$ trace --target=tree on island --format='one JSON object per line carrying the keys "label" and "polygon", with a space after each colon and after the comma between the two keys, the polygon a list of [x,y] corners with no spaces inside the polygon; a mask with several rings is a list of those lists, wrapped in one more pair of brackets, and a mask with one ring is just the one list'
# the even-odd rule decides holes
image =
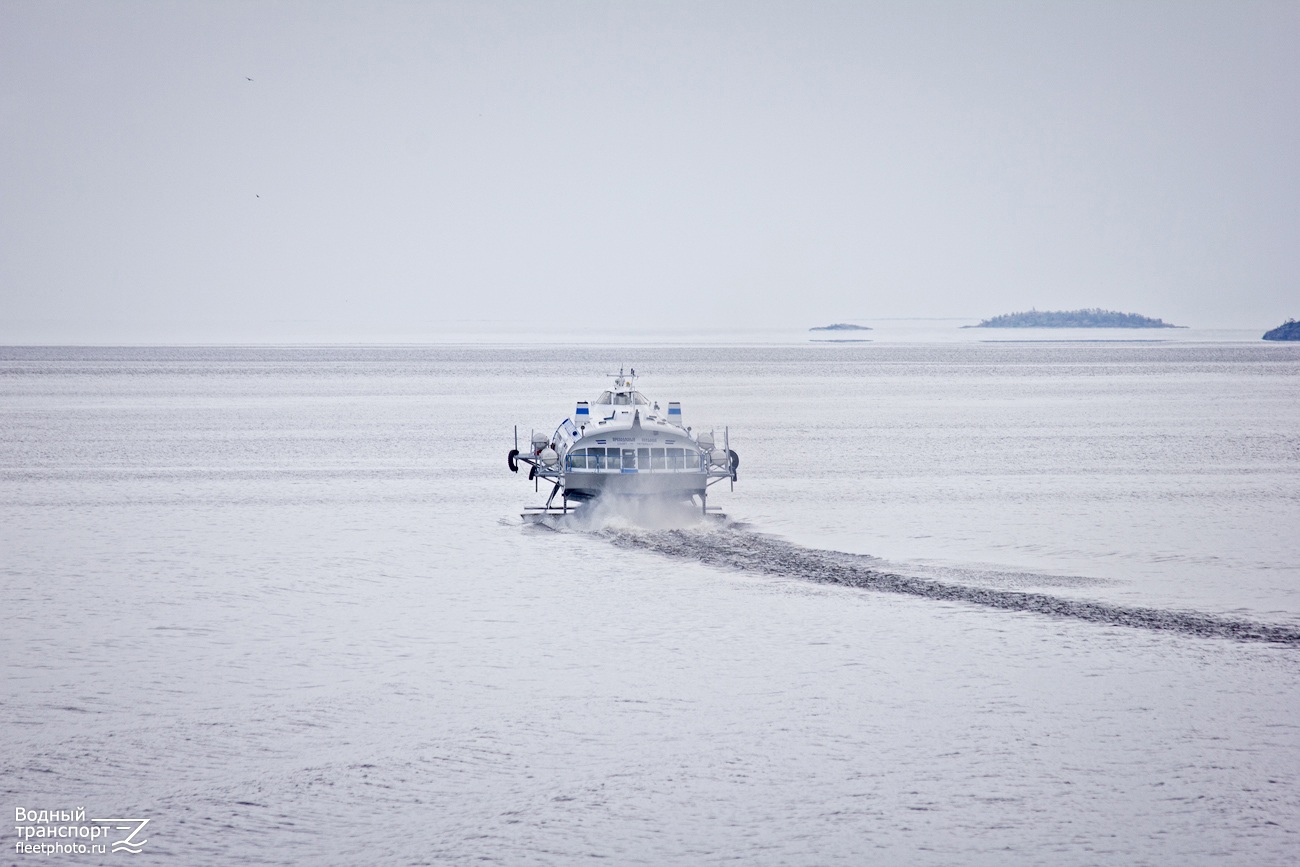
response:
{"label": "tree on island", "polygon": [[813,327],[808,330],[812,331],[858,331],[873,330],[869,327],[847,323],[835,323],[830,325]]}
{"label": "tree on island", "polygon": [[1274,341],[1300,341],[1300,321],[1293,319],[1288,319],[1285,323],[1267,332],[1263,335],[1263,339]]}
{"label": "tree on island", "polygon": [[1069,311],[1030,311],[999,315],[982,321],[976,327],[1006,328],[1015,327],[1129,328],[1170,328],[1179,327],[1159,319],[1136,314],[1092,308]]}

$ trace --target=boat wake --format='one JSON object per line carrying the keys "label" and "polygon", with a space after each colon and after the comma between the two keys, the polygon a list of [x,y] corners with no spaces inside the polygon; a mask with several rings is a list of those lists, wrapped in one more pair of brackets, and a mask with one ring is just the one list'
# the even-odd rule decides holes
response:
{"label": "boat wake", "polygon": [[1178,633],[1186,635],[1300,646],[1300,627],[1268,624],[1191,611],[1156,609],[1074,599],[1049,594],[969,585],[913,576],[880,569],[872,557],[806,548],[730,524],[662,529],[637,526],[617,520],[571,527],[607,538],[615,545],[698,562],[722,568],[944,601],[964,602],[1006,611],[1027,612],[1109,625]]}

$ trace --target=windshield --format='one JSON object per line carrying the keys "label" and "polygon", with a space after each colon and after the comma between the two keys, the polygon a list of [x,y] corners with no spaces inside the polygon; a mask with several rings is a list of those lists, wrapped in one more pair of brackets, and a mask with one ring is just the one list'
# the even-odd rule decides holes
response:
{"label": "windshield", "polygon": [[595,402],[596,405],[631,405],[646,406],[650,405],[650,401],[638,391],[613,393],[605,390]]}

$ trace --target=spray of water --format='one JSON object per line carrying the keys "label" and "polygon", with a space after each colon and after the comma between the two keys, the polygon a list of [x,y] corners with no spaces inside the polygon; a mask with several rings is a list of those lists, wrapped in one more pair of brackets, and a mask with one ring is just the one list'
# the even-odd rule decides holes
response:
{"label": "spray of water", "polygon": [[546,524],[555,529],[598,534],[625,532],[702,531],[720,522],[716,516],[705,516],[698,505],[684,500],[639,496],[610,496],[606,495],[591,501],[570,514],[549,519]]}

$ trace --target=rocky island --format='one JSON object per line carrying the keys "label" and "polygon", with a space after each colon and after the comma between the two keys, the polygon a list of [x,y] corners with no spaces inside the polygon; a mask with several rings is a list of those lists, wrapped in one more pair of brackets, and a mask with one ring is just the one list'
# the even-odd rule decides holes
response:
{"label": "rocky island", "polygon": [[1131,313],[1124,313],[1093,308],[1070,311],[1039,311],[1035,310],[1001,315],[981,321],[978,325],[965,327],[1010,328],[1169,328],[1181,327],[1162,320]]}
{"label": "rocky island", "polygon": [[1300,321],[1293,319],[1288,319],[1285,323],[1267,332],[1263,335],[1263,339],[1277,341],[1300,341]]}
{"label": "rocky island", "polygon": [[830,325],[813,327],[808,330],[813,331],[863,331],[872,330],[870,327],[846,323],[836,323]]}

